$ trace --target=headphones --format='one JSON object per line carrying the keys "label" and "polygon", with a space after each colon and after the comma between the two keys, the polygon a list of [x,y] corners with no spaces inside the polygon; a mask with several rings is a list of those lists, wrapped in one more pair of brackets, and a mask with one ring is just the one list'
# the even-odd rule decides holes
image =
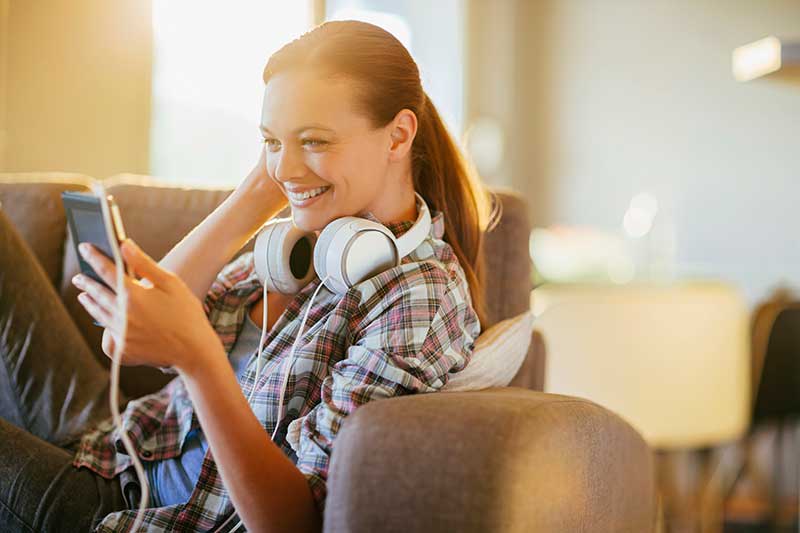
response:
{"label": "headphones", "polygon": [[299,229],[288,219],[279,219],[268,222],[259,232],[255,242],[254,255],[255,268],[259,279],[264,282],[265,289],[287,295],[296,294],[318,274],[323,283],[334,293],[343,294],[351,287],[384,271],[400,264],[402,258],[409,254],[421,244],[429,233],[431,225],[431,219],[428,207],[423,198],[416,192],[418,216],[412,227],[398,238],[382,224],[365,218],[350,216],[338,218],[326,225],[319,235]]}

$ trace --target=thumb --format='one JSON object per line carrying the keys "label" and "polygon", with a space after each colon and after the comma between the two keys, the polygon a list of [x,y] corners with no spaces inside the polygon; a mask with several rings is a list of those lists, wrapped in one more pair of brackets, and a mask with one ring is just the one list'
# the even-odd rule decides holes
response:
{"label": "thumb", "polygon": [[170,282],[171,278],[171,273],[163,268],[147,254],[139,248],[137,244],[129,238],[121,244],[120,250],[127,265],[129,265],[137,275],[146,278],[157,286],[163,286]]}

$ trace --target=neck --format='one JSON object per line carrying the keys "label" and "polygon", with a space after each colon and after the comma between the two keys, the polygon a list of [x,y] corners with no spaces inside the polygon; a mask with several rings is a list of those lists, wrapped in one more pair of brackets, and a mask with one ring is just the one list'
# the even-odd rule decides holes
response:
{"label": "neck", "polygon": [[365,211],[371,212],[381,223],[388,224],[417,219],[417,213],[410,162],[404,160],[403,164],[398,164],[394,169],[390,169],[386,181],[386,187]]}

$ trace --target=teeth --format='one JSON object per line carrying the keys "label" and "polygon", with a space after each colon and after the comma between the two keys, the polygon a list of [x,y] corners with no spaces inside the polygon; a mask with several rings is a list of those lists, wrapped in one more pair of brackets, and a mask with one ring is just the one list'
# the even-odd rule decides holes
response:
{"label": "teeth", "polygon": [[311,197],[316,196],[328,190],[331,186],[325,186],[301,193],[296,193],[289,191],[286,192],[290,199],[297,201],[301,201]]}

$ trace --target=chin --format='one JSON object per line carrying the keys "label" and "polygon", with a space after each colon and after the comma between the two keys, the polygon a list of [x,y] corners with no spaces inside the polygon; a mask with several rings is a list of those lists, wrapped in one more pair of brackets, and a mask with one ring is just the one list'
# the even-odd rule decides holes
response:
{"label": "chin", "polygon": [[308,210],[298,209],[292,208],[292,219],[295,226],[300,229],[307,232],[316,232],[320,231],[331,221],[338,217],[332,217],[324,215],[321,213],[309,213]]}

